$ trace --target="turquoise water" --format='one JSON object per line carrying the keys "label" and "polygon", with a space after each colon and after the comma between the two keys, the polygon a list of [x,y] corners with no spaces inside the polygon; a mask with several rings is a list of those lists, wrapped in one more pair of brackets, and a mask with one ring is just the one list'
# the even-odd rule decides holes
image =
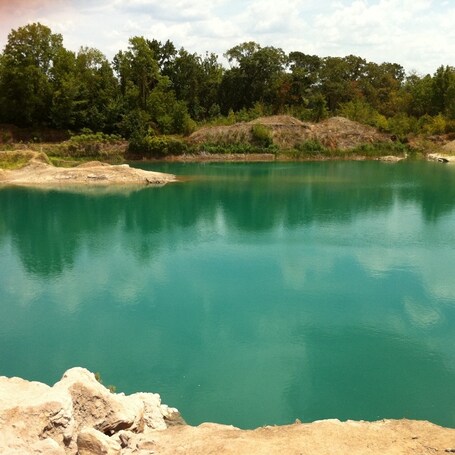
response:
{"label": "turquoise water", "polygon": [[102,190],[82,193],[6,188],[0,190],[0,374],[54,383],[67,368],[78,365],[100,373],[105,384],[114,384],[119,392],[158,391],[165,403],[177,407],[191,425],[210,420],[245,427],[329,418],[349,419],[415,418],[455,427],[455,167],[429,163],[332,162],[328,163],[297,163],[156,165],[152,167],[186,176],[186,181],[162,187],[110,193]]}

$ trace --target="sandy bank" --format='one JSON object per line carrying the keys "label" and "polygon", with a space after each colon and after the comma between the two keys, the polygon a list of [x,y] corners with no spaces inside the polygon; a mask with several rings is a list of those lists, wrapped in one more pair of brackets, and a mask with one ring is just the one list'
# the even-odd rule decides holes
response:
{"label": "sandy bank", "polygon": [[445,163],[455,163],[455,155],[453,155],[445,153],[433,153],[428,155],[428,159],[431,161],[435,161]]}
{"label": "sandy bank", "polygon": [[[112,165],[96,161],[88,162],[72,168],[64,168],[56,167],[43,161],[39,153],[36,153],[25,166],[19,169],[9,170],[0,170],[0,185],[7,185],[34,186],[67,186],[71,185],[84,186],[137,185],[161,185],[178,180],[174,175],[133,168],[126,164],[118,165]],[[0,152],[4,154],[16,152]]]}
{"label": "sandy bank", "polygon": [[347,454],[351,455],[388,454],[418,454],[455,453],[455,429],[442,428],[428,422],[404,420],[384,420],[376,422],[363,422],[328,420],[305,424],[299,422],[285,426],[269,426],[251,430],[241,430],[231,426],[206,423],[196,427],[186,425],[177,410],[162,404],[159,395],[151,393],[138,393],[128,396],[112,393],[96,380],[94,374],[82,368],[73,368],[65,373],[60,381],[51,387],[38,382],[31,382],[18,378],[0,377],[0,453],[10,455],[44,454],[57,455],[99,455],[242,454],[255,455],[264,454],[316,454],[320,455]]}

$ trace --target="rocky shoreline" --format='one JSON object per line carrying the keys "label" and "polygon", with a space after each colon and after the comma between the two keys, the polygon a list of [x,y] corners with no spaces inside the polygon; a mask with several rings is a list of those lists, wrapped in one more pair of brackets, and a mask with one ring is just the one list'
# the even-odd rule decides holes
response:
{"label": "rocky shoreline", "polygon": [[363,422],[328,420],[305,424],[298,422],[285,426],[268,426],[252,430],[241,430],[231,426],[207,423],[194,427],[187,425],[177,410],[161,403],[160,396],[154,393],[137,393],[130,395],[112,393],[97,380],[94,374],[83,368],[71,368],[53,387],[37,382],[31,382],[18,378],[0,377],[0,453],[4,455],[36,455],[40,454],[59,455],[147,455],[156,454],[167,455],[179,453],[191,455],[210,454],[331,454],[416,454],[455,453],[455,429],[442,428],[428,422],[405,420],[383,420],[376,422]]}

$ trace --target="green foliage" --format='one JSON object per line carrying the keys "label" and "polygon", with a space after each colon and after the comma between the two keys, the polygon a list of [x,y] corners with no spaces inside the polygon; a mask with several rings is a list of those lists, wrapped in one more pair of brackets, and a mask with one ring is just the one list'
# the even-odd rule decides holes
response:
{"label": "green foliage", "polygon": [[17,169],[21,168],[26,165],[30,161],[30,157],[25,154],[19,153],[12,153],[2,151],[4,152],[0,152],[0,169]]}
{"label": "green foliage", "polygon": [[389,126],[387,118],[376,110],[370,105],[364,101],[359,99],[355,99],[346,103],[342,103],[338,111],[338,115],[342,116],[357,122],[375,127],[382,131],[388,131]]}
{"label": "green foliage", "polygon": [[411,152],[410,148],[405,144],[401,142],[397,141],[398,142],[381,142],[370,144],[364,144],[351,150],[350,153],[357,155],[365,156],[370,157],[378,157],[391,155],[394,156],[400,156],[404,157]]}
{"label": "green foliage", "polygon": [[332,153],[332,151],[316,140],[307,140],[299,143],[295,145],[293,149],[288,152],[293,158],[313,157],[324,156],[330,156]]}
{"label": "green foliage", "polygon": [[311,110],[312,114],[312,120],[318,122],[328,117],[329,115],[326,98],[322,93],[317,93],[311,97],[309,101],[309,106]]}
{"label": "green foliage", "polygon": [[447,127],[447,121],[445,117],[440,113],[433,117],[426,117],[427,121],[422,123],[422,132],[432,135],[437,134],[445,134]]}
{"label": "green foliage", "polygon": [[162,158],[168,156],[174,156],[181,155],[187,152],[188,148],[187,144],[180,139],[172,136],[156,136],[149,134],[142,137],[135,135],[130,140],[128,148],[128,152],[133,155],[137,155],[149,158]]}
{"label": "green foliage", "polygon": [[254,144],[260,147],[266,148],[273,144],[273,138],[271,130],[264,125],[260,124],[255,124],[251,126],[251,131]]}
{"label": "green foliage", "polygon": [[54,61],[62,46],[62,35],[53,34],[49,28],[36,22],[10,32],[1,60],[0,91],[0,105],[4,106],[2,113],[10,122],[21,126],[42,125],[47,123],[50,115],[52,95],[53,90],[51,76]]}
{"label": "green foliage", "polygon": [[[442,65],[431,75],[420,76],[414,73],[407,75],[399,64],[387,62],[378,64],[353,55],[323,58],[294,51],[287,54],[281,49],[252,42],[238,44],[225,52],[230,68],[223,68],[216,54],[197,55],[183,48],[179,49],[169,40],[164,43],[135,36],[128,41],[126,50],[119,50],[111,64],[98,49],[83,47],[76,53],[64,48],[62,35],[54,34],[47,26],[35,22],[11,31],[4,50],[0,55],[0,122],[36,129],[36,139],[40,140],[39,129],[45,127],[77,131],[85,128],[106,133],[117,133],[136,142],[150,134],[188,135],[195,130],[196,124],[231,125],[237,122],[248,122],[261,116],[288,113],[302,120],[318,121],[333,115],[341,115],[391,133],[404,141],[409,134],[441,134],[455,130],[455,67]],[[269,147],[272,139],[260,129],[252,135],[256,146]],[[71,153],[100,153],[93,144],[85,146],[71,144]]]}
{"label": "green foliage", "polygon": [[390,133],[394,135],[400,140],[405,140],[408,134],[412,133],[417,132],[418,128],[418,124],[416,119],[404,113],[399,113],[388,119],[388,125],[387,129]]}
{"label": "green foliage", "polygon": [[74,158],[94,158],[111,159],[116,158],[123,153],[122,145],[122,138],[117,135],[111,135],[100,132],[93,133],[89,130],[87,130],[82,134],[72,136],[69,140],[61,144],[58,148],[58,153],[62,156]]}
{"label": "green foliage", "polygon": [[272,144],[266,147],[259,146],[248,142],[238,142],[236,143],[203,143],[198,146],[197,151],[200,152],[212,154],[242,154],[267,153],[276,154],[279,150],[276,145]]}
{"label": "green foliage", "polygon": [[[103,379],[102,381],[101,374],[98,372],[96,372],[95,375],[95,379],[101,384],[103,384]],[[111,393],[115,393],[116,391],[116,386],[112,385],[108,385],[107,388]]]}

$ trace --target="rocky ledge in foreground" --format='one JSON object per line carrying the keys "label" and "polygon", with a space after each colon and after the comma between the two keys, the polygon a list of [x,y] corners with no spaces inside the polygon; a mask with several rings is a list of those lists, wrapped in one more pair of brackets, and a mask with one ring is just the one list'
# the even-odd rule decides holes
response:
{"label": "rocky ledge in foreground", "polygon": [[108,186],[109,185],[162,185],[167,183],[176,181],[176,177],[171,174],[149,171],[133,168],[126,164],[118,165],[112,165],[95,161],[84,163],[76,167],[68,168],[56,167],[46,162],[42,159],[41,155],[37,153],[25,166],[19,169],[11,170],[0,170],[0,184],[25,185],[41,186],[96,185]]}
{"label": "rocky ledge in foreground", "polygon": [[185,424],[177,410],[161,404],[159,395],[151,393],[138,393],[128,396],[112,393],[96,380],[95,375],[82,368],[74,368],[67,371],[61,380],[52,387],[36,382],[31,382],[18,378],[0,377],[0,454],[6,455],[48,454],[53,455],[75,454],[84,455],[155,455],[186,454],[190,455],[213,454],[316,454],[320,455],[347,454],[353,455],[384,454],[416,454],[455,453],[455,429],[442,428],[427,422],[404,420],[386,420],[375,422],[363,422],[328,420],[305,424],[297,423],[285,426],[269,426],[252,430],[240,430],[232,426],[209,424],[192,427]]}
{"label": "rocky ledge in foreground", "polygon": [[[162,404],[158,394],[148,393],[138,393],[128,396],[112,393],[97,381],[94,374],[83,368],[74,368],[67,371],[59,382],[52,387],[38,382],[31,382],[18,378],[0,377],[0,454],[5,455],[45,454],[54,455],[72,454],[87,455],[104,454],[108,455],[136,453],[145,454],[150,452],[140,448],[147,443],[150,431],[163,430],[173,424],[184,423],[177,410]],[[135,441],[134,447],[130,441]]]}

